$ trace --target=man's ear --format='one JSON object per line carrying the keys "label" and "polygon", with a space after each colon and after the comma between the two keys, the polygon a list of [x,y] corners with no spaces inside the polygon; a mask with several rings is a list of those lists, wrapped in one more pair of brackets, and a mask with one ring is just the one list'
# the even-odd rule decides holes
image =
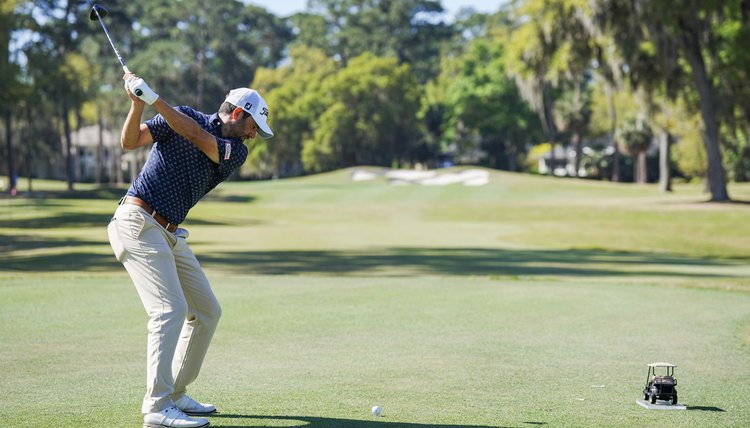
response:
{"label": "man's ear", "polygon": [[238,107],[236,107],[232,112],[231,116],[229,117],[233,120],[239,120],[243,115],[244,111],[242,108]]}

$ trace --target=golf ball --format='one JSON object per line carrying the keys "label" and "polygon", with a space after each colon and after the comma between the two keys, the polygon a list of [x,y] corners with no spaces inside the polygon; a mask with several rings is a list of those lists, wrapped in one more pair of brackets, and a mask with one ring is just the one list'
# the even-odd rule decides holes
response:
{"label": "golf ball", "polygon": [[372,414],[377,417],[379,417],[381,414],[382,410],[380,406],[377,405],[372,407]]}

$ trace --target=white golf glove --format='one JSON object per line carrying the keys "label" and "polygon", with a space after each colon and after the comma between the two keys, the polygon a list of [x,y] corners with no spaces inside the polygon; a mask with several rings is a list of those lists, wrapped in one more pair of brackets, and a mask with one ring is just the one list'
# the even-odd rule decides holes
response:
{"label": "white golf glove", "polygon": [[125,81],[125,87],[128,89],[135,95],[149,105],[153,105],[153,104],[160,96],[154,92],[142,78],[137,78],[132,76]]}

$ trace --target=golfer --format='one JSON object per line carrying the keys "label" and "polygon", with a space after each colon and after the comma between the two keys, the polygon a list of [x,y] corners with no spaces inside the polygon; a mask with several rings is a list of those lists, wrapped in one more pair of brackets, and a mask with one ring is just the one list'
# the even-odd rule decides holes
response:
{"label": "golfer", "polygon": [[[187,243],[188,231],[179,227],[192,207],[206,194],[226,179],[244,163],[248,153],[243,141],[259,134],[265,139],[274,136],[267,123],[268,107],[257,91],[245,87],[231,90],[216,114],[208,115],[186,106],[174,108],[157,95],[141,78],[129,73],[124,76],[126,91],[131,100],[131,107],[122,129],[121,144],[124,149],[134,149],[154,142],[145,166],[122,199],[108,227],[109,239],[116,257],[124,266],[132,280],[148,315],[147,372],[146,394],[143,401],[144,427],[203,427],[209,425],[208,420],[202,417],[216,411],[215,405],[197,402],[186,394],[187,388],[197,377],[221,314],[221,308],[201,267]],[[142,124],[141,118],[146,103],[160,113]]]}

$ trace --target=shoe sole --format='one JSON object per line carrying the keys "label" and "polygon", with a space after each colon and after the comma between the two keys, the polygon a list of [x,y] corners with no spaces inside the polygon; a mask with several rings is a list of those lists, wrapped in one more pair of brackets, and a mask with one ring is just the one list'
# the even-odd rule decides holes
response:
{"label": "shoe sole", "polygon": [[214,414],[218,411],[216,410],[212,410],[214,411],[206,412],[192,412],[184,411],[182,412],[189,416],[205,416]]}
{"label": "shoe sole", "polygon": [[[173,427],[166,425],[156,424],[158,425],[152,424],[145,424],[144,423],[143,428],[173,428]],[[211,424],[208,421],[206,424],[194,427],[190,427],[193,428],[202,428],[207,427]]]}

